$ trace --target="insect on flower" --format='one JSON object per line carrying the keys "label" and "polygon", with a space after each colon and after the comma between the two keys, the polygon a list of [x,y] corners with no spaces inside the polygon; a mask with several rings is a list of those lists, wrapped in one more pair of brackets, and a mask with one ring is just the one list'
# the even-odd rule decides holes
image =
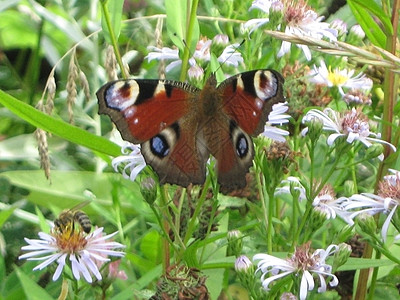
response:
{"label": "insect on flower", "polygon": [[89,233],[92,227],[91,222],[87,214],[78,209],[87,205],[91,201],[85,201],[68,210],[64,210],[54,222],[55,229],[61,231],[59,232],[69,231],[69,227],[72,226],[71,231],[73,232],[75,228],[75,223],[78,223],[79,225],[85,233]]}

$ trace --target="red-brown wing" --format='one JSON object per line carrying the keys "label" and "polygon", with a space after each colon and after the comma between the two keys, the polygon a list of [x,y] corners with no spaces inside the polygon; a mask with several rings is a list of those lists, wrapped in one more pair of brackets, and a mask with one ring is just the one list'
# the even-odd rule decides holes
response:
{"label": "red-brown wing", "polygon": [[121,134],[124,139],[134,143],[142,143],[148,140],[177,121],[188,112],[191,99],[197,94],[199,90],[189,85],[180,82],[164,80],[142,80],[130,79],[128,80],[119,80],[105,84],[97,93],[100,114],[107,114],[116,125]]}
{"label": "red-brown wing", "polygon": [[251,136],[255,136],[262,132],[265,124],[274,104],[285,101],[283,94],[283,86],[284,79],[277,71],[267,70],[256,70],[242,73],[229,78],[220,84],[218,88],[219,93],[222,94],[223,99],[222,106],[223,111],[234,120],[241,129]]}
{"label": "red-brown wing", "polygon": [[[195,133],[197,125],[193,119],[184,118],[180,122],[174,123],[172,126],[165,129],[148,141],[142,144],[142,152],[147,163],[151,165],[158,175],[161,183],[166,183],[177,184],[185,187],[191,184],[203,184],[205,179],[205,167],[209,154],[207,149],[198,144],[199,140]],[[192,122],[190,125],[185,121]]]}

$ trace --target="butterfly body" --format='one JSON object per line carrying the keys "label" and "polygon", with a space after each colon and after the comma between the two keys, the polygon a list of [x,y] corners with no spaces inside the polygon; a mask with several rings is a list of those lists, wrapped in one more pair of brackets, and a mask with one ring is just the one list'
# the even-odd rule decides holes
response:
{"label": "butterfly body", "polygon": [[106,84],[97,93],[99,104],[99,113],[109,115],[125,140],[141,145],[141,150],[147,164],[151,165],[159,177],[161,183],[169,183],[184,186],[204,183],[206,174],[206,163],[211,155],[216,158],[218,179],[222,190],[228,191],[244,187],[246,174],[251,166],[254,155],[254,147],[250,136],[255,136],[262,132],[269,113],[273,104],[284,101],[282,89],[283,78],[278,72],[271,70],[255,70],[236,75],[227,79],[217,86],[216,77],[212,75],[201,90],[185,83],[167,80],[154,80],[134,79],[114,81]]}

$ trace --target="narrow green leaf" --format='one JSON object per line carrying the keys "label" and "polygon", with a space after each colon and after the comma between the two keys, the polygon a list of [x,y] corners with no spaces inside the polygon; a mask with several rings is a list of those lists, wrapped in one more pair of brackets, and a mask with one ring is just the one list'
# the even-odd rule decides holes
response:
{"label": "narrow green leaf", "polygon": [[107,155],[114,156],[120,155],[120,147],[117,145],[102,137],[90,133],[84,130],[41,112],[27,104],[15,98],[0,90],[0,103],[10,110],[12,112],[32,125],[63,138],[76,144],[84,146],[90,149]]}
{"label": "narrow green leaf", "polygon": [[17,268],[16,267],[16,272],[23,289],[26,297],[26,299],[33,300],[52,300],[53,298],[42,288],[37,284],[29,277],[19,269]]}
{"label": "narrow green leaf", "polygon": [[378,18],[382,23],[386,32],[386,35],[390,35],[393,34],[393,26],[392,26],[390,17],[383,11],[382,7],[378,5],[375,1],[371,0],[351,0],[347,2],[353,2],[362,7]]}
{"label": "narrow green leaf", "polygon": [[394,266],[395,264],[394,262],[387,259],[372,259],[356,258],[352,258],[352,257],[348,259],[346,263],[338,268],[338,271],[344,271],[362,269],[379,267],[388,266]]}
{"label": "narrow green leaf", "polygon": [[[96,203],[110,208],[112,203],[111,197],[112,181],[119,181],[120,188],[126,188],[137,201],[133,203],[128,199],[123,199],[121,205],[125,213],[133,213],[137,210],[143,211],[148,208],[141,195],[137,184],[129,180],[123,179],[121,175],[116,173],[99,173],[84,171],[62,171],[52,170],[52,176],[51,183],[46,179],[41,170],[23,170],[19,171],[9,171],[0,173],[0,178],[6,178],[12,184],[30,191],[28,198],[29,201],[41,207],[65,209],[70,208],[78,204],[91,199],[87,192],[90,192]],[[88,206],[84,210],[89,213],[95,212],[92,207]]]}
{"label": "narrow green leaf", "polygon": [[382,30],[366,9],[354,0],[349,0],[348,3],[356,19],[363,29],[366,35],[373,44],[378,46],[385,49],[386,41],[386,36]]}
{"label": "narrow green leaf", "polygon": [[1,229],[6,220],[10,217],[15,209],[15,207],[10,207],[9,209],[3,210],[0,212],[0,229]]}
{"label": "narrow green leaf", "polygon": [[199,34],[199,25],[197,19],[193,30],[193,38],[190,44],[184,44],[189,42],[185,40],[187,35],[188,23],[188,18],[190,14],[189,9],[187,5],[188,1],[184,0],[165,0],[166,13],[167,31],[169,37],[178,48],[183,52],[185,47],[189,47],[190,53],[193,53],[196,45]]}
{"label": "narrow green leaf", "polygon": [[[123,6],[124,0],[113,0],[111,1],[107,1],[105,7],[106,8],[110,19],[111,31],[112,29],[116,38],[117,40],[120,34],[122,16]],[[105,17],[103,13],[101,20],[102,30],[107,43],[112,44],[112,41],[108,25],[107,24]]]}

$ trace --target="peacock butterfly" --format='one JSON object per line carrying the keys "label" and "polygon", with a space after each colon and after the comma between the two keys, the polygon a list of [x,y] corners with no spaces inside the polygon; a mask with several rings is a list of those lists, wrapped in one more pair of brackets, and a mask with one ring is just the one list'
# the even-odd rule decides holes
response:
{"label": "peacock butterfly", "polygon": [[141,151],[146,161],[157,173],[162,184],[166,183],[177,184],[185,187],[191,184],[203,184],[206,176],[206,163],[211,153],[217,161],[218,181],[222,190],[226,192],[245,187],[246,183],[245,176],[251,166],[254,155],[254,146],[250,136],[256,136],[262,132],[268,116],[274,104],[284,101],[283,90],[283,77],[275,70],[264,69],[245,72],[226,79],[218,87],[215,75],[211,75],[202,90],[183,82],[167,80],[129,79],[110,82],[101,87],[97,93],[100,114],[107,114],[115,124],[125,140],[137,144],[141,144]]}

